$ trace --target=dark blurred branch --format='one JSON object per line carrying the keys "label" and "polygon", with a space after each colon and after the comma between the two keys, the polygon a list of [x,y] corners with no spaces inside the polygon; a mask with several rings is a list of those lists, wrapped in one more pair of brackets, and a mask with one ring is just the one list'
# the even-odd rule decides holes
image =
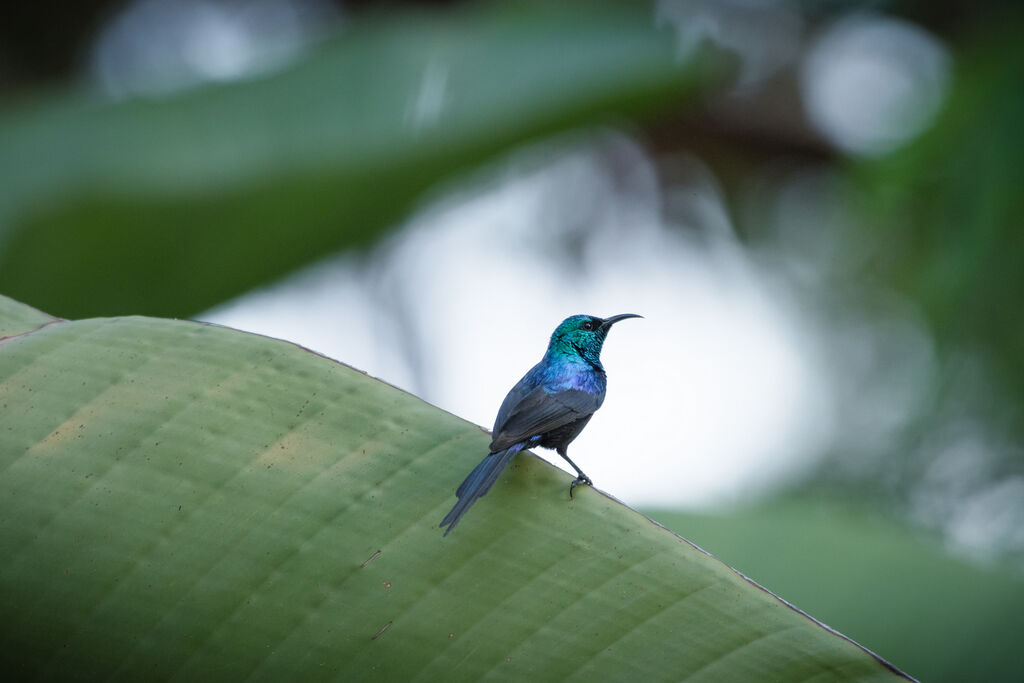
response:
{"label": "dark blurred branch", "polygon": [[0,96],[25,88],[41,84],[69,80],[78,68],[80,60],[96,32],[118,7],[124,4],[123,0],[100,0],[65,2],[58,0],[39,0],[31,2],[6,2],[0,13]]}

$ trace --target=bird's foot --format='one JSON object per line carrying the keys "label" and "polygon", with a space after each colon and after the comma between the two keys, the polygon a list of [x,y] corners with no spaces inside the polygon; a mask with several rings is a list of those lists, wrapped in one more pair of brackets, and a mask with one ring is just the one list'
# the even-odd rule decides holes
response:
{"label": "bird's foot", "polygon": [[581,474],[570,484],[570,499],[574,498],[573,497],[573,490],[576,486],[581,485],[593,486],[593,483],[591,479],[585,475]]}

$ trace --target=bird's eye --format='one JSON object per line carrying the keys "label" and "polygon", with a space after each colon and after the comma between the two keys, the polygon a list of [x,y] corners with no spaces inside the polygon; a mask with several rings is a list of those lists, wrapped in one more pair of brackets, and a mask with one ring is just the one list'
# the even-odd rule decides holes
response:
{"label": "bird's eye", "polygon": [[594,329],[594,325],[593,321],[587,320],[588,321],[584,321],[581,325],[581,329],[591,331]]}

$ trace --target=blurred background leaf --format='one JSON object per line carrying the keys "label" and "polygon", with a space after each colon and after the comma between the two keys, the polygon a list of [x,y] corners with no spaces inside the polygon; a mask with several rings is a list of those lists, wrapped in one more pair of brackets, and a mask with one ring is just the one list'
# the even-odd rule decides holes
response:
{"label": "blurred background leaf", "polygon": [[[703,548],[714,548],[717,557],[783,595],[793,597],[806,611],[869,648],[882,649],[895,665],[914,665],[913,674],[921,680],[999,680],[1024,666],[1024,653],[1017,647],[1019,615],[1024,607],[1024,578],[1010,566],[981,566],[947,554],[937,538],[914,531],[871,509],[806,498],[773,501],[762,505],[708,514],[684,514],[663,509],[646,512],[673,530],[684,531],[689,539]],[[832,581],[842,585],[840,591],[831,586]]]}
{"label": "blurred background leaf", "polygon": [[353,22],[338,39],[318,44],[302,62],[257,80],[204,88],[154,101],[107,102],[89,91],[55,95],[9,107],[0,124],[0,291],[70,318],[129,311],[164,316],[190,316],[335,250],[366,245],[401,219],[425,192],[514,144],[573,125],[647,111],[663,101],[679,102],[712,79],[723,63],[709,54],[684,61],[674,59],[670,32],[652,30],[647,8],[598,2],[584,12],[555,4],[473,5],[441,15],[408,12],[392,17],[374,15]]}
{"label": "blurred background leaf", "polygon": [[[1015,297],[1024,284],[1024,240],[1018,227],[1024,216],[1024,201],[1015,181],[1024,171],[1024,140],[1019,124],[1024,116],[1024,91],[1015,85],[1024,71],[1024,53],[1017,38],[1022,21],[1019,11],[1005,11],[979,17],[957,32],[953,88],[934,125],[902,147],[877,159],[861,160],[845,169],[850,182],[843,198],[867,249],[855,268],[833,272],[828,285],[839,292],[854,282],[884,283],[889,295],[905,298],[927,332],[932,376],[923,383],[921,405],[900,433],[898,451],[864,448],[865,439],[853,440],[823,459],[810,477],[810,487],[882,499],[927,526],[943,530],[952,545],[966,546],[982,557],[1012,557],[1019,568],[1024,551],[1024,448],[1024,326]],[[865,309],[886,304],[868,297],[844,306]]]}

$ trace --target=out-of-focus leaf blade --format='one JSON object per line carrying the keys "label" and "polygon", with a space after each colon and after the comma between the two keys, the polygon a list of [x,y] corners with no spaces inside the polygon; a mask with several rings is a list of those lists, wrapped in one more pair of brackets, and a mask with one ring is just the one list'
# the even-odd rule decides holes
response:
{"label": "out-of-focus leaf blade", "polygon": [[4,671],[15,678],[234,679],[245,677],[279,680],[474,680],[486,677],[522,680],[890,680],[898,674],[865,650],[829,631],[695,547],[600,492],[588,489],[568,500],[568,476],[536,458],[522,454],[448,538],[436,526],[454,500],[453,489],[488,448],[483,431],[388,385],[291,344],[213,326],[144,317],[58,322],[0,343],[0,601],[5,606],[0,651]]}
{"label": "out-of-focus leaf blade", "polygon": [[1006,567],[978,565],[945,552],[939,542],[879,514],[839,503],[810,500],[787,500],[717,515],[686,514],[662,511],[651,512],[670,528],[686,535],[741,571],[829,624],[879,652],[926,681],[1018,681],[1024,678],[1024,651],[1018,645],[1024,628],[1024,577]]}
{"label": "out-of-focus leaf blade", "polygon": [[649,6],[593,3],[569,9],[553,3],[474,5],[432,15],[410,14],[355,20],[342,34],[287,71],[256,81],[205,88],[168,99],[111,103],[78,93],[26,105],[0,116],[0,290],[68,318],[129,312],[185,317],[275,278],[334,250],[365,244],[402,217],[425,191],[510,147],[538,135],[648,110],[656,103],[679,100],[720,71],[721,62],[704,53],[685,62],[676,57],[672,29],[656,26]]}

